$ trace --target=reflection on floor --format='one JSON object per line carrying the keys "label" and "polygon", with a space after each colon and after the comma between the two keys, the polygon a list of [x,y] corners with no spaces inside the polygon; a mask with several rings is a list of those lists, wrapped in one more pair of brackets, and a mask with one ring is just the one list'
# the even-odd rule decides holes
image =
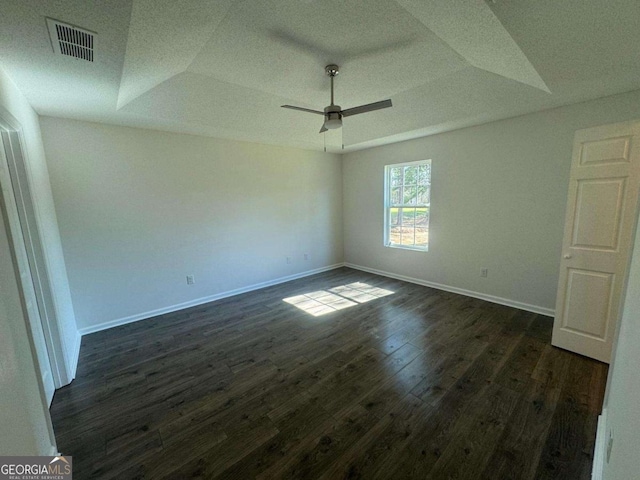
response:
{"label": "reflection on floor", "polygon": [[316,291],[283,299],[286,302],[314,316],[319,316],[387,296],[394,293],[391,291],[376,287],[360,282],[355,282],[350,284],[323,290]]}

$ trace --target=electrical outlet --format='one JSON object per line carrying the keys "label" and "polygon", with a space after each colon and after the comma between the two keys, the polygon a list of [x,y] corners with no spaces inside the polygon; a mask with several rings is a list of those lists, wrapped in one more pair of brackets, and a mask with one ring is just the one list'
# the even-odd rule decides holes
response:
{"label": "electrical outlet", "polygon": [[287,264],[291,264],[292,263],[291,258],[292,257],[287,256],[286,258],[286,262]]}
{"label": "electrical outlet", "polygon": [[192,275],[187,275],[186,279],[187,285],[193,285],[195,283],[194,276]]}
{"label": "electrical outlet", "polygon": [[481,272],[480,276],[482,277],[486,277],[484,278],[488,277],[488,270],[487,268],[483,268],[482,270],[481,268]]}
{"label": "electrical outlet", "polygon": [[305,261],[309,260],[309,254],[307,253],[304,254],[304,259]]}
{"label": "electrical outlet", "polygon": [[613,439],[614,441],[613,434],[613,430],[609,429],[607,441],[606,459],[607,463],[609,463],[611,455],[613,444]]}

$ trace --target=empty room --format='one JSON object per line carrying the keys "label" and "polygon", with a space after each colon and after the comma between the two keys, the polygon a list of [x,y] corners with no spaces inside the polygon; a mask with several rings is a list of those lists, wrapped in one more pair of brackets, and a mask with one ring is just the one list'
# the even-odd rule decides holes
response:
{"label": "empty room", "polygon": [[640,125],[640,3],[636,0],[349,0],[59,0],[3,0],[0,13],[0,477],[100,479],[565,479],[628,480],[639,478],[640,401]]}

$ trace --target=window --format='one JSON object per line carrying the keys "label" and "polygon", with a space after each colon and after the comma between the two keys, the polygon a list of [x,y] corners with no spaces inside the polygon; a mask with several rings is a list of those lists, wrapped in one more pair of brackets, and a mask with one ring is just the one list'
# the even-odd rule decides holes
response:
{"label": "window", "polygon": [[430,199],[431,169],[431,160],[385,166],[385,231],[384,240],[386,246],[426,251],[428,250]]}

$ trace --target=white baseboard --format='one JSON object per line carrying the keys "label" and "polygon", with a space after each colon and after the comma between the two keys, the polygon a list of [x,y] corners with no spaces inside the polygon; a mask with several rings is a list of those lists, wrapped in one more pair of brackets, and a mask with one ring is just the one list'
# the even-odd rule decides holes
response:
{"label": "white baseboard", "polygon": [[607,420],[607,410],[603,409],[602,413],[598,418],[596,439],[595,444],[592,471],[592,480],[603,480],[606,452]]}
{"label": "white baseboard", "polygon": [[126,317],[109,321],[79,329],[79,334],[84,335],[131,323],[164,314],[200,305],[218,300],[287,282],[338,268],[343,267],[343,263],[332,265],[315,269],[292,275],[286,276],[236,289],[197,299]]}
{"label": "white baseboard", "polygon": [[415,278],[375,269],[345,262],[343,266],[363,271],[420,285],[484,300],[489,302],[512,307],[522,310],[553,317],[556,310],[504,298],[482,293],[451,286]]}
{"label": "white baseboard", "polygon": [[424,286],[459,294],[548,316],[554,316],[555,310],[508,299],[437,283],[349,263],[340,263],[287,276],[208,296],[126,317],[79,329],[79,334],[77,344],[74,350],[74,377],[80,346],[81,336],[138,321],[164,314],[173,312],[260,289],[339,268],[343,266]]}

